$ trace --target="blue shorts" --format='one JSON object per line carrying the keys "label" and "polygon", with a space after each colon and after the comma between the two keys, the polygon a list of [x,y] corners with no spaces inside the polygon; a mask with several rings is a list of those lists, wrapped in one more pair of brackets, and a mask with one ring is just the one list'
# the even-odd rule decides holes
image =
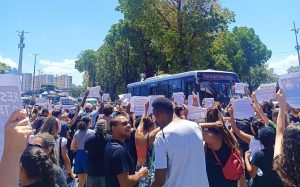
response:
{"label": "blue shorts", "polygon": [[75,174],[78,174],[87,173],[88,163],[88,158],[87,153],[83,150],[77,150],[75,158],[74,171]]}

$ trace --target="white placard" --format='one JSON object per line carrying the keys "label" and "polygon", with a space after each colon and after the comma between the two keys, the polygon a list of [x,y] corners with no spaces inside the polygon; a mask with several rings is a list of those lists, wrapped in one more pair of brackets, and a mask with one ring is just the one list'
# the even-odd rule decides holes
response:
{"label": "white placard", "polygon": [[100,93],[101,87],[99,86],[95,86],[97,87],[88,87],[89,93],[88,98],[100,98]]}
{"label": "white placard", "polygon": [[180,105],[183,105],[184,103],[185,96],[183,92],[176,92],[178,93],[173,93],[173,98],[174,102],[175,102]]}
{"label": "white placard", "polygon": [[203,104],[203,108],[212,108],[214,104],[214,98],[204,98],[202,102]]}
{"label": "white placard", "polygon": [[242,99],[237,99],[233,100],[233,110],[234,118],[241,119],[248,119],[255,116],[253,108],[251,104],[251,102],[252,102],[250,98],[240,98]]}
{"label": "white placard", "polygon": [[207,115],[207,110],[208,109],[199,107],[191,106],[186,106],[186,108],[188,111],[187,119],[190,120],[192,120],[205,119]]}
{"label": "white placard", "polygon": [[6,122],[8,118],[13,112],[14,111],[18,109],[22,109],[21,90],[21,80],[20,76],[11,74],[0,74],[0,162],[2,157],[4,145],[4,135],[5,137],[4,130],[4,125]]}
{"label": "white placard", "polygon": [[38,98],[34,99],[36,100],[36,105],[40,106],[44,106],[46,102],[47,102],[45,98]]}
{"label": "white placard", "polygon": [[235,93],[240,94],[245,94],[245,89],[246,85],[242,83],[235,83]]}
{"label": "white placard", "polygon": [[258,90],[256,90],[256,97],[258,101],[258,102],[269,101],[276,98],[276,87],[277,83],[271,83],[269,84],[261,84]]}
{"label": "white placard", "polygon": [[279,80],[280,88],[283,89],[284,92],[286,97],[287,102],[291,107],[296,108],[300,108],[300,72],[295,72],[297,73],[293,73],[279,76]]}
{"label": "white placard", "polygon": [[188,106],[193,106],[193,95],[189,95],[188,98]]}
{"label": "white placard", "polygon": [[130,102],[131,97],[131,93],[126,93],[128,94],[123,94],[119,95],[119,97],[121,101],[121,106],[125,106],[129,104]]}
{"label": "white placard", "polygon": [[163,95],[150,95],[149,97],[148,95],[149,107],[147,113],[147,115],[149,115],[153,113],[153,109],[152,104],[154,100],[161,97],[166,97]]}
{"label": "white placard", "polygon": [[254,154],[254,153],[264,148],[260,141],[255,139],[252,139],[250,142],[249,148],[250,154],[250,162],[252,158]]}
{"label": "white placard", "polygon": [[144,114],[145,104],[148,100],[148,97],[140,96],[132,96],[130,102],[131,106],[130,108],[130,112],[135,112],[136,116],[140,116]]}
{"label": "white placard", "polygon": [[109,95],[110,94],[106,93],[104,94],[103,95],[103,101],[106,102],[109,100]]}

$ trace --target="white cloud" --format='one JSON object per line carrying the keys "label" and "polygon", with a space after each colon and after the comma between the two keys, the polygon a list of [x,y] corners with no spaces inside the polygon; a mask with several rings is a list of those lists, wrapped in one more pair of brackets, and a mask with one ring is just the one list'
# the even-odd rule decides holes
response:
{"label": "white cloud", "polygon": [[4,63],[9,66],[13,68],[17,68],[18,67],[17,63],[12,60],[12,59],[4,57],[0,54],[0,62]]}
{"label": "white cloud", "polygon": [[277,62],[273,62],[269,63],[269,68],[273,68],[275,73],[279,75],[285,74],[287,73],[287,69],[292,66],[296,66],[300,65],[298,63],[298,56],[296,55],[290,55],[288,56],[284,59]]}
{"label": "white cloud", "polygon": [[44,60],[40,60],[39,65],[43,66],[42,67],[43,74],[47,74],[60,75],[67,74],[73,77],[72,80],[73,80],[73,84],[80,85],[82,85],[83,77],[83,73],[79,73],[79,71],[75,69],[75,60],[73,59],[65,59],[62,61],[56,61]]}

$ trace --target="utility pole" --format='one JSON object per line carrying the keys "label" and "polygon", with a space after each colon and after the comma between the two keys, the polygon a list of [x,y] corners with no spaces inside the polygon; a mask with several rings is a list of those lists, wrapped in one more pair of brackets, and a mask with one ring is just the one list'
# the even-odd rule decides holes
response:
{"label": "utility pole", "polygon": [[40,55],[35,53],[33,54],[31,54],[35,56],[34,65],[33,79],[33,97],[35,93],[35,76],[36,62],[36,56]]}
{"label": "utility pole", "polygon": [[21,75],[22,75],[22,64],[23,52],[23,48],[25,48],[24,39],[25,39],[24,34],[24,33],[28,33],[29,32],[24,32],[24,30],[20,31],[17,31],[18,33],[19,38],[20,36],[20,43],[18,44],[18,48],[20,48],[19,59],[18,74]]}
{"label": "utility pole", "polygon": [[294,29],[290,30],[295,32],[296,43],[296,47],[295,47],[297,51],[298,56],[298,60],[299,66],[300,68],[300,52],[299,54],[300,46],[298,44],[298,40],[297,36],[299,32],[300,28],[296,28],[295,22],[293,22],[294,26]]}

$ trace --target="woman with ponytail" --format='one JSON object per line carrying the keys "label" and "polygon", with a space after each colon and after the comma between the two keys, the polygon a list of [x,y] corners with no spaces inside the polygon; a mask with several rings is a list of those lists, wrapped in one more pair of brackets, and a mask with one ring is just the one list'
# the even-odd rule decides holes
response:
{"label": "woman with ponytail", "polygon": [[87,116],[83,116],[78,124],[78,130],[76,131],[71,144],[71,150],[74,151],[78,151],[76,152],[74,168],[74,173],[78,175],[79,181],[78,187],[84,187],[85,184],[87,179],[87,178],[88,156],[84,149],[84,144],[88,136],[94,133],[94,131],[90,129],[89,129],[91,125],[91,118]]}
{"label": "woman with ponytail", "polygon": [[51,160],[42,149],[36,146],[28,146],[24,151],[20,159],[20,178],[21,186],[24,187],[55,187],[55,172],[53,167],[53,163]]}

